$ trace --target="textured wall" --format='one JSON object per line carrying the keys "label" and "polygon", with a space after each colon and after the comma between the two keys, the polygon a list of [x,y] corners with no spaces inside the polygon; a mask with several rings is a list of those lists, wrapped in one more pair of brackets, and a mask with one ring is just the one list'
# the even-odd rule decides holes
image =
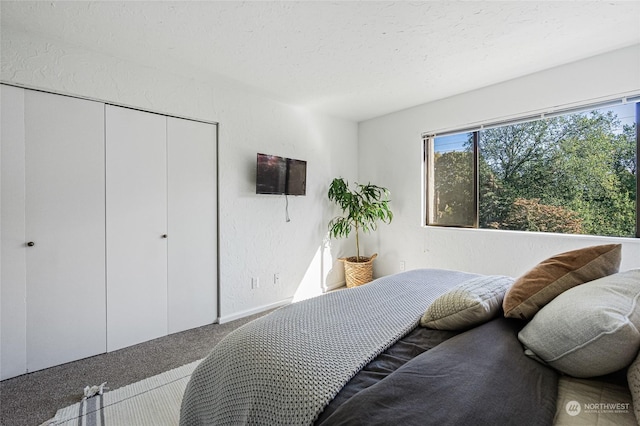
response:
{"label": "textured wall", "polygon": [[390,274],[399,270],[400,261],[405,261],[407,269],[421,267],[437,267],[481,273],[493,273],[519,275],[539,261],[555,253],[589,245],[613,242],[623,242],[623,269],[640,268],[640,239],[609,238],[502,231],[422,227],[423,203],[422,133],[449,129],[464,128],[468,124],[526,115],[563,105],[597,101],[607,97],[631,93],[640,94],[640,44],[629,48],[619,50],[489,87],[360,123],[359,128],[359,179],[372,181],[391,188],[395,218],[391,226],[384,226],[367,241],[382,255],[376,269],[376,275]]}
{"label": "textured wall", "polygon": [[[328,243],[325,239],[326,224],[334,212],[326,199],[326,190],[332,177],[341,175],[353,179],[357,173],[357,125],[353,122],[310,113],[303,109],[273,101],[234,82],[212,77],[205,81],[141,65],[136,62],[106,55],[28,33],[2,28],[0,79],[4,82],[61,93],[87,97],[162,113],[219,122],[219,127],[220,313],[223,321],[254,312],[290,299],[303,287],[310,292],[319,292],[323,285],[332,286],[344,278],[334,268],[334,259],[342,255],[341,242]],[[259,152],[308,160],[308,184],[306,197],[288,197],[291,222],[285,222],[285,197],[255,195],[255,156]],[[251,277],[260,278],[260,288],[251,290]],[[280,273],[279,284],[273,284],[273,273]]]}
{"label": "textured wall", "polygon": [[257,87],[293,104],[313,105],[326,113],[359,121],[468,91],[640,42],[638,27],[640,3],[632,1],[581,1],[578,8],[575,2],[559,1],[250,1],[1,1],[2,26],[12,26],[26,32],[49,34],[52,38],[185,75],[209,77],[214,72]]}

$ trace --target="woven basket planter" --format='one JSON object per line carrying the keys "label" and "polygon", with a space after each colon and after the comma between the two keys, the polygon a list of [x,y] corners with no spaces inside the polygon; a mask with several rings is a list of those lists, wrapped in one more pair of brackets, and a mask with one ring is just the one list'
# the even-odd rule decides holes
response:
{"label": "woven basket planter", "polygon": [[359,286],[372,281],[373,273],[373,260],[377,257],[377,253],[369,257],[360,256],[360,262],[356,262],[357,257],[356,256],[338,259],[343,262],[345,267],[345,272],[346,284],[348,288]]}

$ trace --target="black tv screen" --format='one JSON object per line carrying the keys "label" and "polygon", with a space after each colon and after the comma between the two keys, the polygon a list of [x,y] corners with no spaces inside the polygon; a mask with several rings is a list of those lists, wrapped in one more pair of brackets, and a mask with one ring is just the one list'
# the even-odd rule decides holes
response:
{"label": "black tv screen", "polygon": [[256,185],[256,193],[261,194],[285,194],[286,184],[287,164],[285,158],[277,156],[257,153],[257,160]]}
{"label": "black tv screen", "polygon": [[287,175],[285,193],[289,195],[306,195],[306,161],[293,159],[286,159],[287,163]]}
{"label": "black tv screen", "polygon": [[256,181],[256,194],[263,194],[306,195],[306,161],[291,159],[273,155],[269,155],[258,153],[257,158]]}

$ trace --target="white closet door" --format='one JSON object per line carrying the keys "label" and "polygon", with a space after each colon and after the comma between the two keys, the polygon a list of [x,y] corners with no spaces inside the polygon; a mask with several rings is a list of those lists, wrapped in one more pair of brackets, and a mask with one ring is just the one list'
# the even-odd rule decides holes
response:
{"label": "white closet door", "polygon": [[24,108],[24,89],[4,85],[0,85],[0,167],[1,177],[0,204],[1,208],[0,221],[0,261],[0,380],[26,373],[26,257],[25,234],[25,187]]}
{"label": "white closet door", "polygon": [[162,336],[167,334],[167,238],[162,237],[167,234],[166,117],[149,113],[107,105],[106,117],[107,263],[107,350],[111,351]]}
{"label": "white closet door", "polygon": [[32,371],[101,353],[106,350],[105,331],[105,242],[104,121],[104,104],[28,90],[25,94],[26,187],[26,240],[30,243],[26,250],[27,276],[27,368]]}
{"label": "white closet door", "polygon": [[216,181],[216,125],[168,117],[167,122],[168,148],[168,188],[169,192],[168,217],[168,316],[169,334],[212,323],[217,319],[217,236]]}

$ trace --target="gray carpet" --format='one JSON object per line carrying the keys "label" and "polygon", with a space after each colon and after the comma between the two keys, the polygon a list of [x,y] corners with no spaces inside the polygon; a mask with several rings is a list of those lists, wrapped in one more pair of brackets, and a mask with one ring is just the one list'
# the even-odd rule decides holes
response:
{"label": "gray carpet", "polygon": [[54,416],[57,410],[77,402],[82,398],[84,387],[88,385],[98,385],[106,381],[108,389],[115,389],[205,357],[217,342],[234,329],[269,312],[265,312],[221,325],[214,324],[160,338],[127,348],[20,376],[0,382],[0,425],[5,426],[37,426]]}

